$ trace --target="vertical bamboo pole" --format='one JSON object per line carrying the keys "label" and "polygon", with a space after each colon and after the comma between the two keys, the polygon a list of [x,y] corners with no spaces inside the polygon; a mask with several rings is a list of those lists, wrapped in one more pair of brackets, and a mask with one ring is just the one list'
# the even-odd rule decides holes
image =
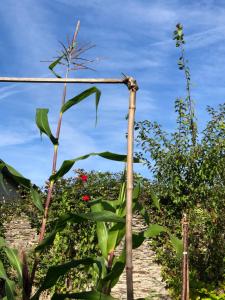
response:
{"label": "vertical bamboo pole", "polygon": [[128,129],[127,153],[127,180],[126,203],[126,272],[127,294],[127,300],[133,300],[133,276],[132,253],[132,205],[133,183],[133,151],[134,129],[134,120],[136,105],[136,92],[138,88],[136,81],[130,76],[127,80],[127,84],[129,91],[130,89],[129,106]]}
{"label": "vertical bamboo pole", "polygon": [[182,300],[189,300],[189,271],[188,252],[188,224],[187,215],[183,213],[182,224],[183,243],[183,255],[182,274]]}

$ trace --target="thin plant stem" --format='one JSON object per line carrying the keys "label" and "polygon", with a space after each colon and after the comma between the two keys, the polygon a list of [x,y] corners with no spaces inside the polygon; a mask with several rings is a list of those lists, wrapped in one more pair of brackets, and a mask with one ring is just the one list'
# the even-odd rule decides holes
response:
{"label": "thin plant stem", "polygon": [[[54,186],[54,181],[50,181],[48,189],[47,198],[45,204],[44,213],[42,221],[41,230],[40,228],[39,238],[38,242],[40,243],[44,238],[45,233],[46,231],[46,227],[49,209],[50,204],[52,199],[52,195]],[[56,170],[57,161],[58,153],[58,145],[55,145],[54,148],[53,160],[52,165],[52,174],[55,174]],[[56,133],[56,138],[59,140],[62,121],[62,112],[60,111]],[[36,256],[35,258],[31,276],[31,286],[33,283],[38,263],[38,257]],[[67,84],[65,81],[63,90],[61,107],[65,104],[67,91]],[[80,25],[80,21],[77,22],[76,30],[75,30],[72,42],[72,46],[75,44],[79,29]],[[65,79],[67,79],[69,75],[71,56],[71,54],[69,57],[68,66],[67,66]]]}
{"label": "thin plant stem", "polygon": [[[44,215],[43,217],[42,224],[39,237],[39,243],[43,240],[46,229],[46,224],[48,216],[48,212],[52,197],[52,194],[54,185],[54,181],[50,181],[49,187],[48,190],[47,199],[45,205]],[[53,160],[52,167],[52,174],[55,174],[56,170],[57,161],[58,153],[58,145],[55,145],[54,148]],[[62,112],[60,112],[58,122],[56,134],[56,138],[59,140],[62,121]],[[64,84],[61,107],[65,104],[67,91],[67,83],[64,83]],[[72,42],[73,46],[76,41],[76,40],[80,25],[80,21],[78,21]],[[71,55],[70,55],[65,78],[67,79],[69,75],[70,63],[71,59]]]}

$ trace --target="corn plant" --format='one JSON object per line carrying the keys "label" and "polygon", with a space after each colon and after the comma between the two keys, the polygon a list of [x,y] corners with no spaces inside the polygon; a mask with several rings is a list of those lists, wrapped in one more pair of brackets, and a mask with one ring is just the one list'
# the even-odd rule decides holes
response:
{"label": "corn plant", "polygon": [[[67,294],[59,294],[55,293],[52,297],[53,300],[62,299],[90,299],[113,300],[114,298],[110,296],[111,289],[118,281],[120,276],[124,269],[126,253],[124,248],[119,257],[115,257],[115,251],[118,246],[124,237],[125,231],[125,218],[126,212],[125,195],[126,185],[124,179],[121,185],[121,189],[117,200],[113,201],[107,201],[107,199],[93,199],[90,203],[90,212],[77,214],[73,213],[69,213],[60,217],[56,220],[54,230],[45,236],[48,213],[52,198],[54,183],[68,173],[77,161],[83,160],[93,156],[98,156],[106,159],[115,161],[126,162],[127,156],[106,151],[97,153],[89,153],[76,158],[65,160],[57,170],[57,159],[61,124],[64,113],[76,105],[90,96],[95,94],[96,121],[97,123],[97,112],[101,94],[100,90],[96,87],[92,87],[75,96],[68,100],[66,100],[67,87],[65,83],[63,91],[62,103],[59,115],[57,130],[55,136],[52,132],[48,119],[48,114],[49,110],[46,108],[38,108],[36,112],[36,124],[41,133],[46,135],[49,139],[53,146],[52,172],[49,178],[49,186],[46,201],[43,200],[37,186],[33,185],[30,180],[24,177],[16,170],[5,162],[0,160],[0,171],[4,170],[11,177],[23,188],[29,191],[33,204],[39,209],[43,216],[40,230],[38,246],[35,249],[35,256],[32,266],[28,266],[26,255],[8,247],[2,237],[0,240],[0,247],[5,252],[9,262],[12,267],[16,272],[12,274],[8,273],[0,260],[0,278],[4,280],[5,292],[4,300],[11,300],[18,299],[29,300],[38,300],[43,291],[45,291],[57,285],[57,280],[72,269],[80,266],[87,267],[92,267],[97,276],[96,284],[92,291]],[[68,224],[79,223],[84,223],[88,220],[96,222],[97,230],[98,243],[101,255],[95,258],[88,257],[80,260],[72,260],[66,263],[49,267],[46,274],[34,295],[32,295],[32,289],[34,285],[35,276],[39,263],[40,252],[50,247],[54,241],[56,234],[64,229]],[[49,68],[56,77],[61,77],[54,69],[58,66],[66,66],[66,79],[69,75],[70,71],[77,67],[84,68],[84,65],[78,62],[83,50],[77,46],[76,40],[79,28],[79,21],[72,41],[66,48],[63,44],[63,50],[59,57],[50,64]],[[153,223],[147,230],[137,234],[133,233],[133,248],[139,247],[145,238],[153,237],[162,232],[165,232],[170,234],[166,228]],[[140,209],[138,202],[138,198],[140,190],[140,183],[138,183],[134,189],[133,198],[133,210]],[[0,183],[4,186],[4,175],[0,177]],[[140,162],[137,158],[133,158],[134,163]],[[174,243],[175,237],[171,236],[171,241]]]}

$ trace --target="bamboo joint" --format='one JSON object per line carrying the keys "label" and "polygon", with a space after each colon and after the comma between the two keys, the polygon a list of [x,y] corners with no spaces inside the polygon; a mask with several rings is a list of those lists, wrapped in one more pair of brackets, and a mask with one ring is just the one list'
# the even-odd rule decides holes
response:
{"label": "bamboo joint", "polygon": [[127,85],[128,89],[133,91],[137,91],[139,88],[137,84],[137,81],[132,77],[125,77],[124,79],[124,83]]}

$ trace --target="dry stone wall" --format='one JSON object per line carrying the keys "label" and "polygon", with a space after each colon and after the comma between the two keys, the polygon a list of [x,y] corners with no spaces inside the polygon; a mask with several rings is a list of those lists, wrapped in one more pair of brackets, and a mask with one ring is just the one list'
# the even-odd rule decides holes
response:
{"label": "dry stone wall", "polygon": [[[160,266],[155,263],[155,253],[151,249],[149,240],[147,240],[138,248],[133,251],[133,261],[134,271],[133,275],[134,283],[134,293],[135,299],[139,298],[169,300],[170,298],[160,275]],[[6,239],[9,245],[18,249],[28,252],[37,242],[37,235],[35,229],[31,228],[30,224],[25,215],[15,219],[5,225],[6,233]],[[126,299],[126,275],[124,271],[119,281],[112,291],[112,296],[113,296],[121,300]],[[136,232],[142,230],[146,227],[140,216],[135,216],[133,222],[133,230]],[[50,299],[49,297],[43,296],[42,300]],[[122,244],[121,247],[118,251],[122,250]]]}
{"label": "dry stone wall", "polygon": [[[169,300],[170,298],[167,290],[160,274],[162,268],[155,261],[155,253],[151,249],[149,240],[145,240],[143,244],[138,248],[133,250],[133,272],[134,294],[134,299],[143,298],[149,299],[154,299]],[[121,300],[126,300],[126,274],[125,269],[121,276],[119,281],[112,291],[112,296],[116,297]],[[133,219],[133,232],[139,232],[147,227],[146,226],[141,216],[136,215]],[[123,245],[121,244],[119,251],[122,249]]]}

